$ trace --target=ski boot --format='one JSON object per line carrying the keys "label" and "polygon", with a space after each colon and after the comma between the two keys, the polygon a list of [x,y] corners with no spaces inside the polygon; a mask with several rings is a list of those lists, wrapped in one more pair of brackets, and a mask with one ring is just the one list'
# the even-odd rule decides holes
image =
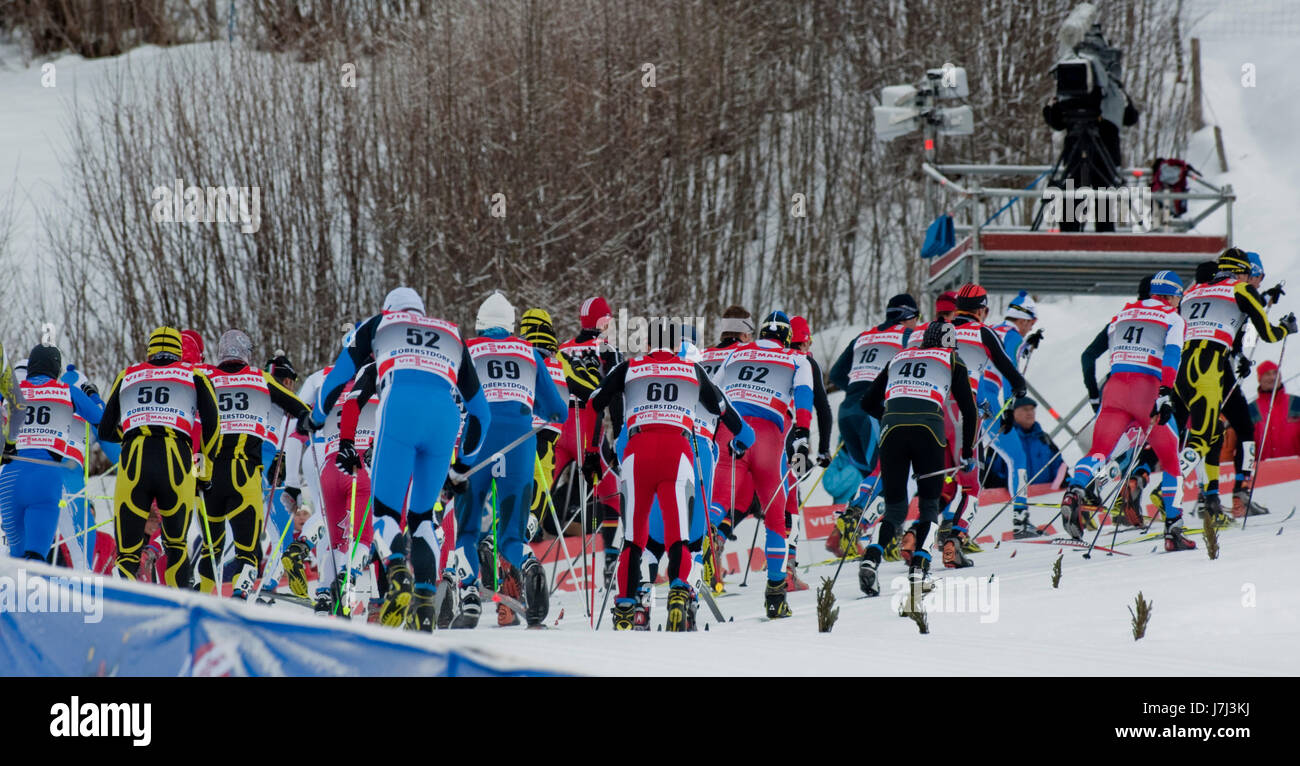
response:
{"label": "ski boot", "polygon": [[1083,493],[1078,487],[1070,487],[1065,493],[1061,502],[1061,520],[1066,532],[1076,541],[1081,541],[1083,537],[1084,523],[1082,516]]}
{"label": "ski boot", "polygon": [[[962,568],[974,566],[973,562],[967,557],[964,544],[966,535],[963,530],[956,529],[941,542],[941,560],[945,568]],[[927,572],[929,568],[928,558],[924,565]],[[909,562],[909,573],[911,564],[916,562]]]}
{"label": "ski boot", "polygon": [[877,571],[879,564],[874,557],[864,554],[859,569],[859,587],[868,598],[878,596],[880,592],[880,586]]}
{"label": "ski boot", "polygon": [[458,589],[458,584],[453,570],[443,570],[440,588],[444,589],[445,593],[437,619],[437,629],[442,630],[449,629],[455,616],[455,595]]}
{"label": "ski boot", "polygon": [[687,632],[695,630],[694,611],[695,595],[686,583],[679,579],[673,581],[669,592],[665,630],[671,632]]}
{"label": "ski boot", "polygon": [[1222,529],[1234,526],[1235,522],[1228,514],[1224,513],[1219,495],[1202,492],[1197,505],[1198,516],[1203,520],[1203,526],[1213,523],[1216,529]]}
{"label": "ski boot", "polygon": [[888,547],[884,549],[883,560],[889,562],[896,562],[902,560],[898,539],[891,540]]}
{"label": "ski boot", "polygon": [[848,505],[842,514],[836,516],[834,528],[827,539],[826,548],[836,556],[845,557],[856,557],[862,555],[862,547],[859,542],[859,533],[861,517],[864,509]]}
{"label": "ski boot", "polygon": [[527,608],[525,616],[528,627],[536,627],[542,625],[549,612],[549,592],[544,568],[538,559],[531,555],[526,558],[522,568],[523,588],[525,597],[524,601]]}
{"label": "ski boot", "polygon": [[642,631],[649,631],[653,590],[653,586],[648,583],[642,583],[637,587],[633,616],[633,630]]}
{"label": "ski boot", "polygon": [[704,537],[701,550],[702,562],[702,580],[705,586],[711,589],[716,593],[721,593],[723,589],[721,577],[720,535],[711,527]]}
{"label": "ski boot", "polygon": [[1132,527],[1145,526],[1144,513],[1141,504],[1141,491],[1146,485],[1149,479],[1149,473],[1144,470],[1138,470],[1134,476],[1130,477],[1117,496],[1115,503],[1112,509],[1112,516],[1117,523],[1122,522]]}
{"label": "ski boot", "polygon": [[[898,543],[898,548],[901,559],[909,565],[916,546],[916,536],[914,531],[914,527],[910,527],[903,534]],[[951,528],[951,521],[945,521],[949,528]]]}
{"label": "ski boot", "polygon": [[315,615],[322,616],[330,616],[334,614],[335,608],[338,601],[337,589],[333,587],[318,589],[313,609]]}
{"label": "ski boot", "polygon": [[[522,598],[523,585],[519,570],[502,560],[501,564],[502,570],[500,593],[518,600]],[[520,624],[520,616],[503,602],[497,602],[498,626],[505,627]]]}
{"label": "ski boot", "polygon": [[307,598],[308,586],[305,569],[305,562],[310,552],[310,548],[306,542],[300,539],[292,542],[286,549],[282,557],[281,561],[289,587],[293,594],[301,598]]}
{"label": "ski boot", "polygon": [[968,530],[964,527],[958,527],[956,531],[963,552],[968,554],[979,553],[983,552],[983,548],[969,535]]}
{"label": "ski boot", "polygon": [[476,550],[479,558],[481,583],[489,590],[498,590],[495,554],[492,539],[485,537],[478,545]]}
{"label": "ski boot", "polygon": [[798,565],[793,556],[791,554],[787,567],[786,579],[785,581],[788,592],[796,592],[809,590],[809,585],[798,577],[797,572]]}
{"label": "ski boot", "polygon": [[402,627],[407,621],[413,589],[413,576],[406,553],[409,548],[409,539],[405,533],[399,533],[394,539],[392,546],[393,554],[387,561],[388,590],[380,610],[380,624],[392,627]]}
{"label": "ski boot", "polygon": [[630,631],[634,629],[635,609],[636,601],[632,599],[617,599],[611,610],[613,622],[613,629],[616,631]]}
{"label": "ski boot", "polygon": [[460,610],[450,622],[450,629],[472,629],[476,627],[481,615],[481,603],[479,591],[476,584],[470,584],[463,589],[460,598]]}
{"label": "ski boot", "polygon": [[933,590],[934,586],[929,574],[931,558],[927,551],[917,551],[914,555],[908,570],[908,576],[909,594],[903,605],[902,615],[907,616],[920,609],[923,596]]}
{"label": "ski boot", "polygon": [[1157,487],[1149,493],[1148,498],[1154,507],[1156,511],[1154,518],[1157,518],[1163,521],[1166,517],[1166,508],[1160,487]]}
{"label": "ski boot", "polygon": [[1013,509],[1013,531],[1014,539],[1028,539],[1042,536],[1043,534],[1032,522],[1029,515],[1029,511],[1027,507]]}
{"label": "ski boot", "polygon": [[1239,489],[1233,493],[1233,517],[1253,516],[1269,514],[1269,509],[1253,501],[1250,497],[1250,493],[1249,489]]}
{"label": "ski boot", "polygon": [[437,607],[434,599],[435,591],[424,585],[414,590],[411,605],[411,613],[413,617],[413,629],[422,632],[431,633],[437,620]]}
{"label": "ski boot", "polygon": [[1184,550],[1192,550],[1197,547],[1195,543],[1186,537],[1184,530],[1184,523],[1181,515],[1175,518],[1166,520],[1164,538],[1165,550],[1169,552]]}
{"label": "ski boot", "polygon": [[786,581],[768,581],[765,591],[765,604],[766,614],[769,619],[775,619],[789,617],[793,614],[787,602]]}

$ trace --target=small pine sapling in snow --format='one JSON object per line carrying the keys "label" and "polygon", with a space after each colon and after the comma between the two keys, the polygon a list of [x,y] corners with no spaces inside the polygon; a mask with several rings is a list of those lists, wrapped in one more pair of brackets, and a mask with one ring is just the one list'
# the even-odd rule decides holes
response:
{"label": "small pine sapling in snow", "polygon": [[1135,598],[1136,612],[1133,607],[1128,607],[1132,618],[1132,630],[1135,641],[1139,640],[1144,637],[1147,625],[1151,614],[1153,610],[1153,603],[1145,600],[1142,593],[1140,591]]}
{"label": "small pine sapling in snow", "polygon": [[1216,525],[1212,521],[1204,524],[1203,530],[1203,534],[1205,541],[1205,546],[1207,554],[1212,561],[1218,559],[1219,547]]}
{"label": "small pine sapling in snow", "polygon": [[1055,561],[1053,566],[1051,583],[1052,582],[1053,589],[1058,588],[1062,573],[1062,567],[1063,553],[1058,553],[1058,557]]}
{"label": "small pine sapling in snow", "polygon": [[821,586],[817,589],[817,604],[818,626],[819,632],[830,633],[838,617],[839,608],[835,606],[835,598],[831,590],[832,580],[827,577],[823,577]]}

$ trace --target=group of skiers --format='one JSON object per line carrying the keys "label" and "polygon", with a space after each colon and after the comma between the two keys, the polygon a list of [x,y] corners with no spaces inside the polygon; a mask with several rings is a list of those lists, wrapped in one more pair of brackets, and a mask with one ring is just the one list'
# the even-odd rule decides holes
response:
{"label": "group of skiers", "polygon": [[[106,399],[47,343],[33,348],[19,382],[6,370],[0,394],[13,407],[0,478],[0,510],[11,555],[48,559],[64,499],[86,502],[85,465],[92,430],[117,471],[112,519],[116,573],[144,580],[157,559],[165,584],[249,598],[275,590],[280,578],[319,613],[349,616],[373,585],[378,622],[418,630],[477,625],[485,596],[497,604],[499,624],[543,625],[549,611],[550,581],[530,543],[546,531],[561,537],[577,525],[585,553],[603,542],[605,583],[615,630],[648,630],[652,583],[662,570],[669,585],[665,630],[694,630],[697,596],[711,597],[722,588],[722,554],[739,520],[751,515],[764,532],[765,612],[772,619],[790,616],[787,592],[808,587],[795,576],[795,525],[804,479],[842,456],[863,476],[826,545],[842,559],[859,558],[859,586],[877,596],[882,561],[905,559],[914,582],[929,576],[931,528],[944,567],[967,567],[978,548],[969,530],[983,482],[979,446],[1005,463],[1016,538],[1043,534],[1030,520],[1024,440],[1013,433],[1015,404],[1026,396],[1025,366],[1042,338],[1036,304],[1025,291],[1012,298],[1001,324],[990,324],[988,293],[976,283],[939,296],[928,324],[911,294],[891,297],[882,322],[853,338],[824,376],[813,356],[808,321],[773,310],[758,325],[741,306],[724,310],[715,346],[698,344],[694,328],[664,317],[650,322],[646,352],[625,357],[607,336],[613,312],[600,296],[582,303],[579,334],[559,344],[549,312],[535,307],[517,316],[507,297],[496,291],[478,307],[473,338],[452,322],[427,315],[420,295],[406,286],[390,291],[380,312],[348,327],[336,359],[293,390],[299,376],[282,351],[258,368],[246,333],[225,331],[210,365],[198,333],[162,326],[150,333],[144,360],[120,372]],[[1174,496],[1180,477],[1198,473],[1204,514],[1223,517],[1215,445],[1222,442],[1221,416],[1250,419],[1234,375],[1250,371],[1240,343],[1247,319],[1269,343],[1297,331],[1294,314],[1270,325],[1265,308],[1283,295],[1280,285],[1260,294],[1261,260],[1232,247],[1188,290],[1171,270],[1152,275],[1083,354],[1085,378],[1097,414],[1091,445],[1072,472],[1060,512],[1066,531],[1080,539],[1092,512],[1115,506],[1129,523],[1139,524],[1141,491],[1157,468],[1165,477],[1150,499],[1164,516],[1167,550],[1191,549]],[[1244,439],[1235,484],[1248,508],[1254,444]],[[834,455],[826,381],[846,393],[837,415],[841,445]],[[1092,367],[1102,351],[1109,352],[1110,376],[1099,388]],[[294,523],[304,487],[312,500],[312,518]],[[905,528],[914,481],[919,516]],[[449,565],[450,537],[464,566]],[[858,543],[878,522],[875,543]]]}

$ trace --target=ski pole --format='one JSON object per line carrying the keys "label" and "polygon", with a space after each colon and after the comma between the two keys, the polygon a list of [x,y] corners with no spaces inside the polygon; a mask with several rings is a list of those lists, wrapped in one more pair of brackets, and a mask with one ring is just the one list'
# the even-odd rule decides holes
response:
{"label": "ski pole", "polygon": [[[1093,416],[1083,428],[1068,439],[1044,464],[1026,483],[1026,492],[1033,482],[1039,476],[1059,457],[1063,455],[1064,448],[1076,441],[1078,437],[1097,417],[1097,412]],[[978,538],[1005,510],[1012,503],[1009,498],[977,533],[971,536],[973,540]],[[1037,529],[1041,532],[1046,526],[1050,526],[1051,522]]]}
{"label": "ski pole", "polygon": [[[1280,386],[1275,384],[1270,395],[1270,406],[1268,415],[1265,421],[1265,428],[1258,453],[1260,457],[1257,462],[1262,463],[1269,434],[1269,430],[1277,391]],[[1246,514],[1242,520],[1242,530],[1246,527],[1250,514],[1250,509],[1257,481],[1252,480],[1245,507]],[[1286,345],[1289,335],[1283,337],[1279,355],[1278,369],[1281,370],[1285,355]],[[1207,519],[1206,523],[1213,523],[1212,519]]]}
{"label": "ski pole", "polygon": [[913,475],[912,479],[919,480],[944,475],[954,474],[961,471],[961,466],[955,467],[927,473],[922,475]]}
{"label": "ski pole", "polygon": [[13,454],[4,456],[6,460],[13,461],[64,468],[69,470],[76,471],[78,467],[74,461],[56,461],[33,458]]}
{"label": "ski pole", "polygon": [[[812,495],[820,485],[825,475],[829,469],[829,464],[823,470],[814,484],[808,492],[808,494],[798,506],[800,513]],[[843,441],[832,454],[832,461],[836,458],[843,447]]]}
{"label": "ski pole", "polygon": [[[359,527],[357,527],[355,537],[352,541],[352,545],[347,562],[346,570],[350,576],[351,565],[359,545],[359,540],[364,530],[365,525],[370,519],[371,510],[373,506],[374,495],[372,486],[372,491],[367,503],[364,517]],[[335,614],[337,614],[337,603]]]}
{"label": "ski pole", "polygon": [[[1136,467],[1139,461],[1139,456],[1141,451],[1145,446],[1151,432],[1157,425],[1151,424],[1145,431],[1142,439],[1131,453],[1131,456],[1128,468],[1120,485],[1120,489],[1126,487],[1128,482]],[[1089,558],[1092,550],[1102,530],[1103,524],[1099,522],[1097,530],[1087,550],[1083,555],[1084,558]],[[1101,516],[1103,520],[1109,515],[1106,514]],[[1117,524],[1115,533],[1117,535]]]}

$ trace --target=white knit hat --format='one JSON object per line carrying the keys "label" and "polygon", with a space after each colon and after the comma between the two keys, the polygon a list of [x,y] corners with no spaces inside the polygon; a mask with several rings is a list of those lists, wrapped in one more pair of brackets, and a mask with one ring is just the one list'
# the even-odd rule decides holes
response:
{"label": "white knit hat", "polygon": [[394,289],[385,297],[383,311],[394,311],[415,310],[424,315],[425,309],[423,301],[417,292],[408,287],[399,287]]}
{"label": "white knit hat", "polygon": [[480,306],[477,314],[475,326],[476,332],[492,328],[503,328],[510,332],[514,332],[515,316],[515,310],[513,306],[500,291],[494,291]]}
{"label": "white knit hat", "polygon": [[1012,300],[1008,306],[1006,314],[1006,318],[1011,319],[1026,319],[1030,320],[1037,319],[1036,304],[1026,291],[1021,290]]}

